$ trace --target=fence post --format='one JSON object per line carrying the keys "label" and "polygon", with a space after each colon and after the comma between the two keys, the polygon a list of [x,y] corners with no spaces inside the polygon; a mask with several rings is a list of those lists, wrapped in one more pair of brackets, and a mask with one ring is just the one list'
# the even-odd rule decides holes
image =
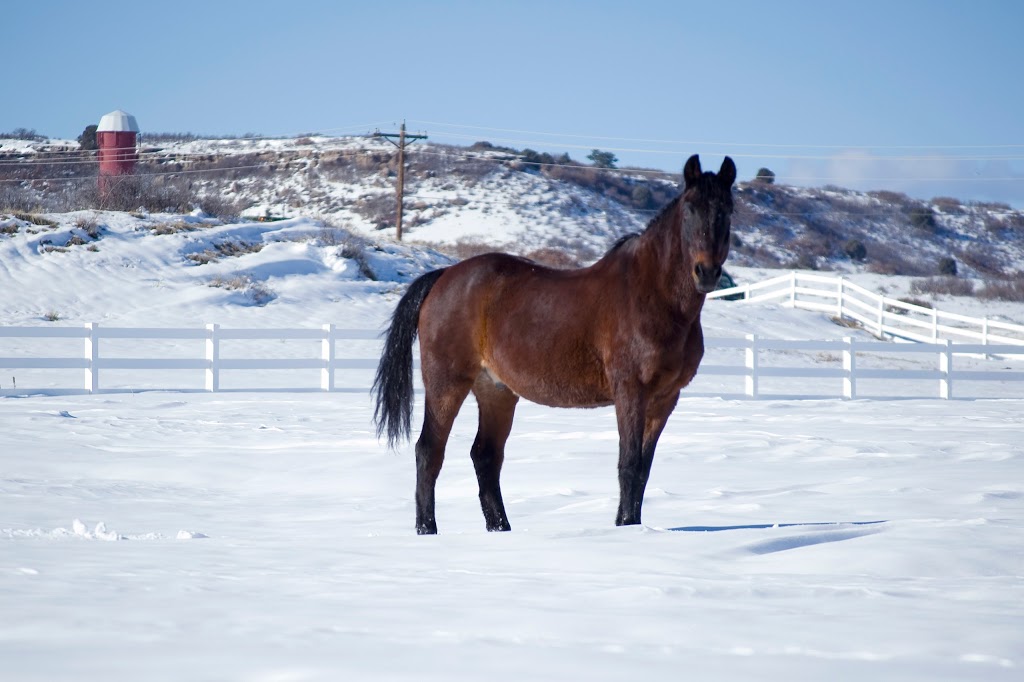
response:
{"label": "fence post", "polygon": [[952,377],[953,355],[951,342],[947,339],[938,344],[944,346],[939,355],[939,367],[941,375],[940,382],[940,398],[948,400],[952,398],[953,387]]}
{"label": "fence post", "polygon": [[841,321],[843,319],[844,303],[844,279],[840,276],[838,279],[837,294],[837,319]]}
{"label": "fence post", "polygon": [[323,324],[322,328],[324,335],[321,345],[321,358],[325,366],[321,369],[321,390],[329,392],[334,390],[334,372],[335,350],[335,325],[331,324]]}
{"label": "fence post", "polygon": [[884,340],[885,336],[883,329],[884,319],[884,297],[879,297],[877,309],[877,334],[879,339]]}
{"label": "fence post", "polygon": [[843,398],[852,400],[856,398],[856,368],[855,341],[854,337],[844,337],[843,341],[845,345],[843,352],[843,368],[844,372],[843,385]]}
{"label": "fence post", "polygon": [[790,300],[789,307],[794,308],[796,307],[796,273],[791,271],[790,276]]}
{"label": "fence post", "polygon": [[207,335],[205,345],[205,357],[207,364],[205,380],[205,390],[209,392],[219,392],[219,324],[206,324]]}
{"label": "fence post", "polygon": [[745,364],[747,372],[745,380],[745,392],[748,397],[754,398],[758,398],[758,360],[757,335],[753,334],[746,334],[745,337],[747,344],[745,351]]}
{"label": "fence post", "polygon": [[[988,346],[989,322],[987,317],[982,318],[982,344]],[[991,356],[986,352],[984,355],[984,359],[990,359]]]}
{"label": "fence post", "polygon": [[84,326],[88,333],[84,340],[84,358],[88,364],[84,371],[84,390],[91,394],[98,392],[99,384],[98,366],[99,352],[97,328],[98,328],[98,323],[86,323]]}
{"label": "fence post", "polygon": [[938,314],[936,310],[932,309],[931,313],[932,319],[932,339],[936,341],[938,340]]}

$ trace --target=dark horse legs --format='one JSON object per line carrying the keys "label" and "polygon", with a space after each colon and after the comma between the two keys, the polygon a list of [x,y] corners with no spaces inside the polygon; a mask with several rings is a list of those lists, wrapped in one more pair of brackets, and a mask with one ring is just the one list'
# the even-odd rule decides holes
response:
{"label": "dark horse legs", "polygon": [[487,531],[511,531],[504,507],[500,487],[500,474],[504,457],[504,447],[511,430],[518,397],[505,387],[494,383],[486,373],[481,373],[473,389],[479,408],[479,427],[471,452],[479,487],[479,497]]}
{"label": "dark horse legs", "polygon": [[[510,432],[518,397],[506,388],[494,383],[487,374],[482,372],[471,387],[480,409],[479,428],[471,453],[478,481],[480,502],[488,531],[506,531],[510,529],[503,503],[500,487],[500,473],[504,457],[504,446]],[[415,499],[416,505],[416,529],[418,534],[436,534],[435,501],[436,482],[442,468],[447,441],[456,416],[470,388],[467,382],[448,383],[443,393],[430,390],[433,384],[428,384],[423,429],[416,445],[417,478]]]}
{"label": "dark horse legs", "polygon": [[619,474],[620,498],[616,526],[641,524],[641,511],[644,493],[651,470],[658,440],[679,398],[677,394],[667,400],[654,402],[643,412],[639,400],[628,401],[625,405],[616,404],[620,438]]}
{"label": "dark horse legs", "polygon": [[456,416],[470,388],[468,384],[451,384],[442,395],[433,395],[428,384],[423,427],[415,447],[417,479],[415,495],[416,513],[416,530],[420,535],[437,533],[435,514],[435,492],[436,482],[443,464],[447,441]]}

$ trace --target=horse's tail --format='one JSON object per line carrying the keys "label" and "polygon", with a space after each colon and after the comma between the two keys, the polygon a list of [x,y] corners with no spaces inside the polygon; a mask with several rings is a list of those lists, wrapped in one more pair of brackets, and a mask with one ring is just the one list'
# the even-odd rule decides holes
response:
{"label": "horse's tail", "polygon": [[393,448],[402,440],[410,438],[413,397],[413,364],[412,347],[418,332],[419,313],[424,300],[445,270],[444,268],[426,273],[413,282],[399,302],[393,314],[390,326],[386,334],[382,355],[371,390],[376,393],[376,406],[374,416],[378,439],[386,432],[389,446]]}

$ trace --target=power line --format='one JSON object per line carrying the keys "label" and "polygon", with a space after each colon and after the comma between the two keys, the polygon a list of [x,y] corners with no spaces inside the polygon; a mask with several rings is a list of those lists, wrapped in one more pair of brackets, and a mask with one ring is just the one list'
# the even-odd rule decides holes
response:
{"label": "power line", "polygon": [[856,150],[883,149],[979,149],[1024,148],[1024,143],[967,145],[854,145],[832,144],[823,145],[811,144],[777,143],[726,142],[618,137],[536,131],[436,122],[417,120],[417,122],[428,125],[533,135],[540,135],[556,137],[584,139],[700,146],[745,147],[790,148],[811,149],[843,149]]}

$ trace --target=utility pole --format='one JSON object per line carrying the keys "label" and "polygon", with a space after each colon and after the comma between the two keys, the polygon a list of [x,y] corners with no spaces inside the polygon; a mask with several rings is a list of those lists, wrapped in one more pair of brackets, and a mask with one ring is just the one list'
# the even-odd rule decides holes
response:
{"label": "utility pole", "polygon": [[[373,137],[381,137],[395,145],[398,149],[398,174],[396,192],[397,197],[396,226],[397,238],[400,242],[402,238],[403,212],[404,180],[404,154],[408,141],[413,141],[421,139],[427,139],[427,135],[414,135],[406,134],[406,127],[404,119],[398,133],[382,133],[378,130],[373,133]],[[398,138],[397,142],[391,138]]]}

